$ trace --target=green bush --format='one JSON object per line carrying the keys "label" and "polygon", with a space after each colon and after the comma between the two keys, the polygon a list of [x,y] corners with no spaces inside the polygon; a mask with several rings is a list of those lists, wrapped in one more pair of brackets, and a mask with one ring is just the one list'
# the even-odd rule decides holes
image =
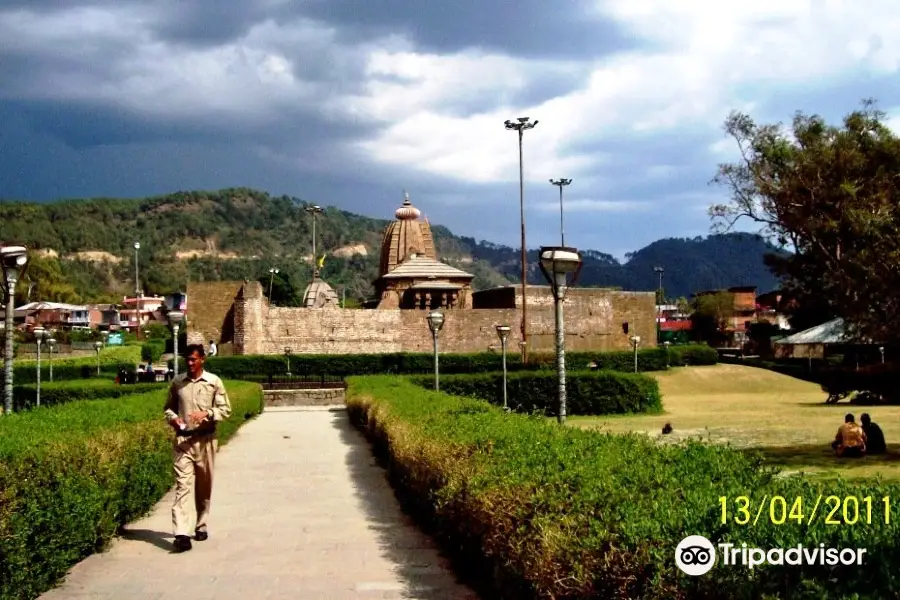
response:
{"label": "green bush", "polygon": [[[161,417],[165,394],[163,390],[112,400],[91,400],[71,402],[46,410],[17,413],[0,418],[0,599],[21,600],[34,598],[55,585],[77,561],[104,548],[119,527],[147,513],[174,483],[172,473],[172,432]],[[261,410],[262,395],[258,384],[226,381],[234,415],[219,426],[219,443],[225,443],[243,422]]]}
{"label": "green bush", "polygon": [[151,340],[141,345],[141,358],[144,362],[157,363],[160,359],[165,350],[166,345],[164,340]]}
{"label": "green bush", "polygon": [[[41,386],[41,406],[46,407],[78,400],[84,400],[104,398],[112,399],[166,388],[166,383],[143,383],[122,385],[110,380],[96,378],[92,379],[55,382],[43,382]],[[14,410],[19,411],[36,407],[37,385],[16,385],[13,389]]]}
{"label": "green bush", "polygon": [[[567,394],[566,413],[572,415],[592,415],[645,412],[657,412],[661,410],[661,400],[657,381],[645,375],[607,371],[577,371],[567,373],[566,382]],[[507,375],[508,406],[513,410],[523,412],[541,411],[548,415],[558,415],[558,378],[555,372],[520,372]],[[503,373],[480,373],[440,376],[440,390],[447,394],[478,398],[502,407],[503,399]],[[433,390],[434,378],[425,376],[413,376],[410,380],[423,387]]]}
{"label": "green bush", "polygon": [[[379,374],[427,374],[434,370],[434,358],[432,353],[388,353],[384,354],[317,355],[313,354],[290,355],[290,372],[295,375],[317,375],[326,374],[336,376]],[[289,362],[284,355],[241,355],[237,356],[217,356],[206,359],[208,368],[224,377],[241,378],[248,375],[259,376],[285,376]],[[503,356],[499,353],[485,352],[481,353],[452,353],[440,355],[440,373],[453,374],[501,371]],[[566,352],[567,365],[574,370],[586,369],[591,363],[601,370],[634,371],[634,351],[616,351],[612,352]],[[673,366],[684,364],[716,364],[717,352],[707,346],[674,346],[669,349],[668,358]],[[531,353],[528,364],[521,363],[518,353],[507,353],[507,370],[513,371],[555,370],[555,353]],[[657,371],[666,369],[667,357],[665,348],[651,348],[638,351],[638,371]]]}
{"label": "green bush", "polygon": [[[759,457],[722,446],[693,441],[662,445],[642,434],[615,435],[571,427],[562,427],[546,418],[505,412],[487,403],[421,389],[402,377],[351,377],[348,392],[348,411],[354,423],[365,431],[379,457],[385,460],[394,489],[413,516],[488,589],[485,597],[578,599],[613,598],[679,599],[844,598],[870,599],[896,597],[900,579],[896,566],[900,556],[900,523],[895,514],[885,520],[882,498],[897,499],[900,485],[783,477],[763,465]],[[690,577],[676,568],[675,547],[687,535],[703,535],[716,544],[725,542],[765,549],[796,547],[866,548],[864,565],[767,565],[755,568],[722,566],[720,549],[717,565],[703,577]],[[871,521],[861,499],[859,520],[855,524],[826,525],[825,518],[843,519],[841,511],[826,510],[827,496],[873,498]],[[779,505],[762,503],[775,497],[785,498],[789,514],[797,497],[803,498],[802,523],[781,520]],[[736,497],[751,497],[753,510],[763,505],[762,518],[740,525]],[[721,497],[728,499],[729,513],[723,523]],[[815,502],[824,499],[810,525]]]}

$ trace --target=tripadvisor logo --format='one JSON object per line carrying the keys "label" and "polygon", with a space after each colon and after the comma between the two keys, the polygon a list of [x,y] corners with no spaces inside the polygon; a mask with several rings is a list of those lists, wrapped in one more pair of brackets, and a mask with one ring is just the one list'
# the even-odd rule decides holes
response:
{"label": "tripadvisor logo", "polygon": [[705,536],[692,535],[683,539],[676,547],[675,558],[677,566],[685,573],[692,576],[698,576],[709,572],[715,563],[716,553],[715,547]]}

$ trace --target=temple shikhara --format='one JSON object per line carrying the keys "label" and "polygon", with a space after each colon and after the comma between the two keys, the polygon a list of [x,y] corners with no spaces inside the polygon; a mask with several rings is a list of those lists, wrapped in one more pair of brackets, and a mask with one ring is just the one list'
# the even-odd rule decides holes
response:
{"label": "temple shikhara", "polygon": [[422,213],[410,202],[409,195],[405,194],[404,202],[395,212],[395,220],[386,227],[383,238],[380,259],[379,277],[375,282],[377,309],[436,309],[471,308],[471,296],[473,275],[439,261],[435,248],[434,240],[429,222],[418,220]]}

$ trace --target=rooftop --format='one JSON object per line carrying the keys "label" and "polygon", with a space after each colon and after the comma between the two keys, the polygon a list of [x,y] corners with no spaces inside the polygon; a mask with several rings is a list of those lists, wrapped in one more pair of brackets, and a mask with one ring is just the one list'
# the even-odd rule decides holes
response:
{"label": "rooftop", "polygon": [[384,279],[405,278],[428,278],[433,276],[435,278],[467,278],[471,279],[475,276],[439,261],[423,255],[413,255],[391,271],[382,276]]}

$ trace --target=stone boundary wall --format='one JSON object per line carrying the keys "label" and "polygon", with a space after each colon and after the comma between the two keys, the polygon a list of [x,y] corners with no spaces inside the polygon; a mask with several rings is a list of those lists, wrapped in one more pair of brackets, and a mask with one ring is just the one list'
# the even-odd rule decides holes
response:
{"label": "stone boundary wall", "polygon": [[316,406],[343,405],[345,401],[345,389],[304,389],[302,390],[263,390],[265,406]]}

